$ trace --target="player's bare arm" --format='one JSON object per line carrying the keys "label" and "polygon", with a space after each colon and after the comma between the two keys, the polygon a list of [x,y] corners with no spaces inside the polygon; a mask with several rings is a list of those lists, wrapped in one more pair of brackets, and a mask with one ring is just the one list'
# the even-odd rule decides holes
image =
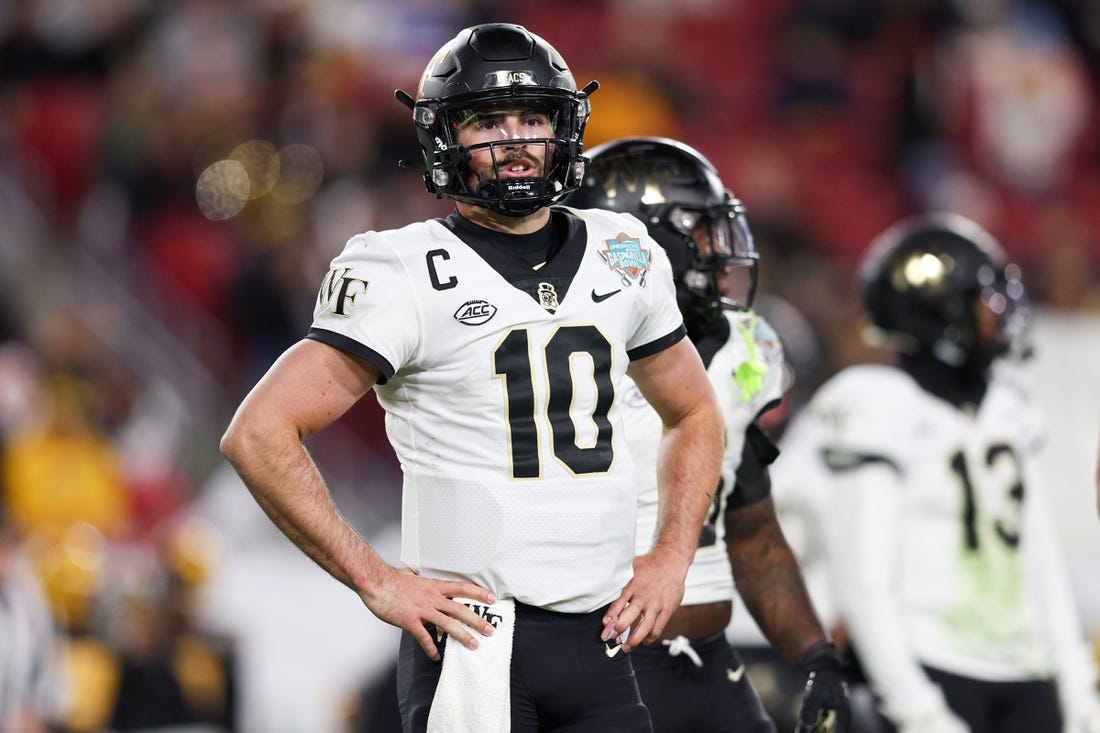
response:
{"label": "player's bare arm", "polygon": [[694,555],[703,521],[718,482],[723,440],[723,419],[716,397],[697,352],[689,340],[684,339],[668,349],[632,363],[629,372],[643,394],[661,417],[664,427],[658,463],[659,513],[654,545],[650,552],[635,559],[633,578],[609,608],[604,635],[608,640],[631,627],[631,633],[623,646],[624,650],[655,641],[683,598],[685,575]]}
{"label": "player's bare arm", "polygon": [[814,643],[827,637],[810,599],[796,559],[783,534],[776,516],[773,500],[768,497],[748,505],[727,511],[725,516],[727,550],[738,590],[752,616],[768,640],[792,662],[797,663],[805,650]]}
{"label": "player's bare arm", "polygon": [[767,497],[748,504],[727,510],[725,514],[727,552],[739,592],[752,616],[771,644],[807,675],[799,717],[799,731],[848,731],[851,719],[850,706],[843,681],[843,664],[835,645],[828,640],[807,592],[799,567],[778,523],[772,498]]}
{"label": "player's bare arm", "polygon": [[431,580],[390,566],[379,557],[340,514],[319,471],[302,441],[336,421],[377,382],[380,373],[373,365],[313,340],[303,340],[285,352],[242,402],[221,441],[221,449],[267,515],[306,554],[339,581],[355,591],[376,617],[411,632],[429,657],[439,659],[438,650],[424,623],[431,623],[472,649],[477,643],[469,628],[491,635],[492,626],[452,597],[459,596],[493,602],[492,593],[474,584]]}

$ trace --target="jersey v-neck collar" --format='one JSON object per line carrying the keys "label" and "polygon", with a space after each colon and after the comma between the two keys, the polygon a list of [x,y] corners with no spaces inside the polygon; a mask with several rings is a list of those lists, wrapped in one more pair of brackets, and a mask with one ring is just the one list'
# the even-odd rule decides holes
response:
{"label": "jersey v-neck collar", "polygon": [[[564,209],[551,208],[552,221],[546,226],[556,227],[564,241],[558,249],[542,267],[536,269],[507,248],[507,235],[493,236],[499,234],[471,222],[456,212],[438,221],[479,256],[503,278],[516,288],[528,293],[536,302],[540,302],[540,286],[551,285],[556,293],[559,302],[563,301],[579,268],[586,249],[587,230],[584,222]],[[552,312],[556,309],[547,308]]]}

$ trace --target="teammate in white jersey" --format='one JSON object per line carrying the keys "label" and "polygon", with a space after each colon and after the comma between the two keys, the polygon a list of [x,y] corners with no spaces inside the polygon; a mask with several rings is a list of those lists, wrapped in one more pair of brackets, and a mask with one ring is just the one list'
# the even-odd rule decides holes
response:
{"label": "teammate in white jersey", "polygon": [[897,364],[847,367],[824,385],[784,434],[783,460],[804,468],[799,478],[807,486],[827,488],[827,540],[837,608],[849,630],[852,647],[880,703],[885,729],[911,733],[1085,733],[1100,730],[1095,667],[1087,650],[1050,519],[1043,505],[1045,489],[1032,461],[1042,436],[1042,417],[1027,393],[1012,379],[1003,356],[1019,338],[1027,308],[1019,272],[990,235],[973,222],[955,215],[930,214],[905,220],[880,235],[863,259],[859,274],[860,297],[873,327],[897,344]]}
{"label": "teammate in white jersey", "polygon": [[[605,640],[622,638],[625,651],[658,637],[683,596],[684,579],[720,471],[722,415],[697,353],[686,338],[667,258],[635,218],[601,210],[578,214],[552,205],[577,186],[584,169],[581,139],[595,82],[579,91],[564,60],[549,44],[518,25],[491,24],[465,29],[435,55],[422,76],[416,97],[396,92],[412,111],[431,192],[457,201],[450,217],[352,237],[322,282],[310,335],[283,355],[243,402],[223,439],[223,450],[274,522],[322,567],[355,591],[376,616],[404,629],[398,675],[404,731],[650,731],[628,655],[605,655]],[[301,440],[336,420],[372,387],[386,412],[387,434],[403,466],[402,559],[406,570],[387,566],[338,514]],[[634,475],[619,398],[627,371],[662,416],[661,511],[654,549],[636,558]]]}
{"label": "teammate in white jersey", "polygon": [[[726,190],[713,165],[696,150],[680,142],[663,138],[626,138],[594,148],[583,186],[566,200],[568,206],[610,208],[636,215],[665,250],[672,265],[679,305],[691,340],[700,353],[723,409],[726,431],[721,477],[687,577],[684,601],[663,631],[660,644],[634,650],[634,664],[643,698],[652,714],[656,730],[666,733],[775,732],[725,631],[730,621],[736,584],[758,624],[791,662],[800,663],[808,677],[800,730],[817,731],[835,716],[834,731],[847,731],[848,708],[837,650],[826,638],[806,592],[798,566],[780,530],[770,496],[768,467],[778,452],[757,423],[758,417],[781,401],[783,350],[773,329],[751,310],[756,284],[757,255],[741,203]],[[637,553],[646,554],[654,541],[660,500],[656,478],[661,419],[634,385],[627,381],[623,394],[638,491]],[[735,280],[737,293],[722,290]]]}

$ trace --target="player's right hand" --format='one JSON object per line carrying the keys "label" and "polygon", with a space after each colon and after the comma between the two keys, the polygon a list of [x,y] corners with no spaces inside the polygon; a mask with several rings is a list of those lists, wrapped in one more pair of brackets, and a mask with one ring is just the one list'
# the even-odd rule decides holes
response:
{"label": "player's right hand", "polygon": [[843,662],[835,644],[822,640],[813,644],[803,654],[798,666],[807,674],[804,690],[797,733],[848,733],[851,725],[850,703],[843,675]]}
{"label": "player's right hand", "polygon": [[410,633],[430,659],[437,661],[441,658],[435,639],[424,624],[432,624],[440,634],[444,633],[470,649],[477,649],[478,643],[473,631],[489,637],[493,632],[492,625],[464,604],[453,599],[457,597],[481,601],[489,605],[496,600],[492,592],[473,583],[446,581],[421,577],[409,569],[399,569],[387,566],[384,578],[359,594],[365,605],[379,618]]}

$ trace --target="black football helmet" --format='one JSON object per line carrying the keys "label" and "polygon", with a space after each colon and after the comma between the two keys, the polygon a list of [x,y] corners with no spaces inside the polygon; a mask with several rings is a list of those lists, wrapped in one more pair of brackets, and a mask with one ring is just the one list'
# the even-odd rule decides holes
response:
{"label": "black football helmet", "polygon": [[[579,185],[586,160],[581,156],[583,131],[590,113],[589,95],[599,86],[593,81],[580,91],[562,56],[546,41],[519,25],[495,23],[466,28],[438,51],[423,72],[415,100],[400,89],[394,95],[411,108],[424,163],[426,188],[440,198],[446,197],[479,205],[509,216],[524,216],[560,199]],[[527,108],[548,115],[555,137],[523,139],[524,146],[543,145],[545,151],[542,175],[519,178],[501,178],[499,169],[506,157],[503,148],[517,145],[514,141],[489,142],[467,147],[457,144],[457,126],[475,113],[492,107]],[[487,148],[491,154],[496,175],[471,182],[470,149]]]}
{"label": "black football helmet", "polygon": [[[986,367],[996,358],[1016,349],[1023,355],[1028,351],[1025,341],[1030,308],[1019,267],[1009,262],[998,241],[976,223],[960,215],[937,213],[922,215],[903,220],[878,235],[863,258],[858,271],[858,287],[862,303],[874,327],[894,339],[899,350],[911,354],[927,353],[951,367]],[[994,313],[998,327],[996,339],[988,340],[980,337],[976,307],[977,302]]]}
{"label": "black football helmet", "polygon": [[[680,306],[689,329],[707,326],[724,309],[751,309],[756,287],[758,258],[742,204],[727,191],[713,165],[700,153],[684,143],[665,138],[633,136],[594,147],[589,154],[590,162],[582,186],[563,202],[577,208],[601,208],[633,214],[646,225],[651,236],[666,250],[672,266]],[[738,294],[724,297],[719,282],[731,269],[744,270]]]}

